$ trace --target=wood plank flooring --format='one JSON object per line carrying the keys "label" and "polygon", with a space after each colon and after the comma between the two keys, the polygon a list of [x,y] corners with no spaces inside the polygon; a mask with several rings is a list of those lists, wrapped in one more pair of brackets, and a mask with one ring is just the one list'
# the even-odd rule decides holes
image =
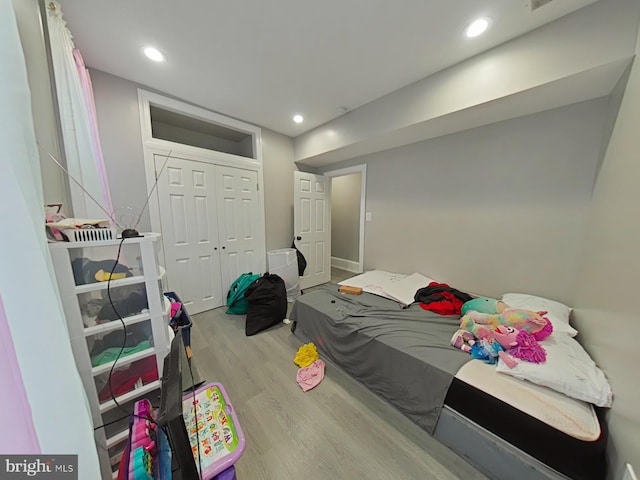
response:
{"label": "wood plank flooring", "polygon": [[192,345],[198,372],[205,380],[222,382],[231,397],[247,439],[247,449],[236,466],[239,480],[264,480],[417,479],[482,479],[486,478],[453,452],[436,441],[390,406],[336,367],[328,362],[323,383],[305,394],[295,382],[297,367],[292,360],[301,342],[291,333],[288,325],[281,324],[252,337],[244,335],[244,316],[226,315],[224,307],[193,316]]}

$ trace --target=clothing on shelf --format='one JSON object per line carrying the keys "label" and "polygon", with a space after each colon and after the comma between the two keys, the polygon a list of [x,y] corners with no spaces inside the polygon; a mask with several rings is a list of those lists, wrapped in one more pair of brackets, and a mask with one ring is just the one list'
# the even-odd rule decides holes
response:
{"label": "clothing on shelf", "polygon": [[123,273],[127,278],[133,275],[130,268],[125,265],[119,263],[114,266],[115,260],[109,260],[95,261],[82,257],[80,258],[76,258],[71,261],[71,265],[76,285],[81,285],[99,282],[96,278],[96,274],[101,270],[108,273],[114,272],[115,273]]}
{"label": "clothing on shelf", "polygon": [[[128,368],[114,370],[111,376],[111,390],[114,396],[120,396],[133,390],[140,381],[143,385],[158,380],[158,374],[155,355],[150,356],[132,363]],[[100,391],[98,397],[101,402],[107,401],[111,398],[111,394],[108,381]]]}
{"label": "clothing on shelf", "polygon": [[100,310],[97,315],[96,320],[99,323],[103,321],[110,321],[118,319],[118,317],[126,317],[140,313],[143,310],[148,308],[148,303],[146,295],[137,291],[133,291],[126,297],[113,302],[113,306],[107,301]]}
{"label": "clothing on shelf", "polygon": [[108,333],[101,339],[96,340],[90,352],[92,359],[101,354],[108,349],[113,348],[121,349],[124,343],[125,348],[129,348],[134,347],[144,341],[149,341],[152,337],[151,327],[149,322],[142,322],[137,324],[127,326],[126,343],[123,329]]}
{"label": "clothing on shelf", "polygon": [[146,340],[133,347],[125,347],[123,350],[122,347],[116,347],[108,348],[91,359],[93,368],[103,364],[114,361],[118,358],[122,358],[135,353],[151,348],[152,346],[151,341]]}

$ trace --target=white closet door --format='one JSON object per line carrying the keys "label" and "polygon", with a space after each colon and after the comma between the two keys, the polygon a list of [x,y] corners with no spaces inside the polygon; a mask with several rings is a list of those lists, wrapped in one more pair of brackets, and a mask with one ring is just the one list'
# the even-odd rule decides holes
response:
{"label": "white closet door", "polygon": [[[225,303],[220,275],[220,252],[218,242],[218,231],[216,218],[215,165],[181,158],[170,158],[159,179],[157,187],[165,258],[169,288],[178,294],[191,315],[220,306]],[[156,177],[164,164],[166,156],[154,154]]]}
{"label": "white closet door", "polygon": [[331,277],[330,264],[330,232],[329,199],[324,176],[295,171],[294,176],[294,234],[296,238],[296,246],[305,257],[307,264],[304,274],[299,281],[302,289],[329,282]]}
{"label": "white closet door", "polygon": [[231,283],[241,274],[250,272],[257,273],[263,273],[266,252],[265,248],[263,216],[260,215],[258,195],[258,177],[257,172],[238,168],[223,166],[216,166],[218,224],[221,250],[221,264],[223,291],[227,291]]}

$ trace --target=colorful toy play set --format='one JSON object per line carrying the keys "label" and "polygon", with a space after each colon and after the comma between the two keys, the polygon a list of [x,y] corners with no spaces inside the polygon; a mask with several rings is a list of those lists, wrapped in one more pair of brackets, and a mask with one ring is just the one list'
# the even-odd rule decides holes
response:
{"label": "colorful toy play set", "polygon": [[195,391],[195,401],[192,393],[185,394],[183,398],[183,405],[184,419],[196,464],[201,468],[201,478],[205,480],[214,478],[234,465],[245,450],[245,438],[239,423],[224,387],[218,383],[211,383],[201,387]]}
{"label": "colorful toy play set", "polygon": [[[237,418],[223,386],[218,383],[211,383],[200,388],[193,393],[186,393],[183,397],[183,415],[195,463],[201,473],[200,480],[235,480],[235,464],[245,450],[245,438]],[[130,433],[129,442],[122,459],[118,474],[118,480],[172,480],[171,449],[167,436],[155,423],[155,418],[150,402],[145,399],[135,403],[133,416],[130,421]]]}

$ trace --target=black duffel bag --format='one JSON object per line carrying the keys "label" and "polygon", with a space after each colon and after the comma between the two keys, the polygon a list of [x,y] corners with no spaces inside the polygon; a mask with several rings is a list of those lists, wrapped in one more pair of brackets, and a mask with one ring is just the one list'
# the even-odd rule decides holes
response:
{"label": "black duffel bag", "polygon": [[251,336],[272,326],[280,322],[286,317],[287,309],[287,294],[284,280],[277,275],[266,273],[264,275],[253,282],[245,291],[245,296],[248,302],[248,308],[246,316],[245,332],[247,336]]}

